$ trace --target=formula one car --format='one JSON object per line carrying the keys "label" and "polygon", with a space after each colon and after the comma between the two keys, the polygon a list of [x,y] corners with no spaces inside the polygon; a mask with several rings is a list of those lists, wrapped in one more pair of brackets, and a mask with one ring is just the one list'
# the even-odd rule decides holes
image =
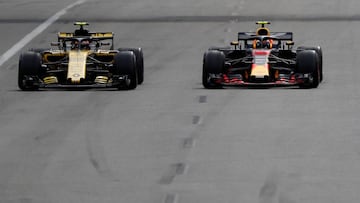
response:
{"label": "formula one car", "polygon": [[293,32],[272,32],[265,26],[271,22],[263,21],[256,22],[261,26],[254,32],[238,32],[238,40],[231,42],[232,47],[228,48],[211,48],[204,53],[203,63],[202,82],[204,87],[209,89],[214,88],[221,88],[225,86],[297,86],[303,88],[317,88],[319,84],[323,79],[322,60],[322,50],[320,46],[308,47],[299,47],[294,50]]}
{"label": "formula one car", "polygon": [[58,41],[50,45],[56,48],[42,49],[32,49],[21,54],[19,59],[18,80],[18,85],[21,90],[35,90],[45,87],[112,87],[120,89],[135,89],[137,85],[143,83],[144,75],[143,53],[141,48],[129,48],[113,49],[114,43],[113,42],[114,32],[91,32],[83,27],[89,24],[85,22],[77,22],[73,25],[80,26],[80,29],[76,29],[75,32],[59,32],[57,37]]}

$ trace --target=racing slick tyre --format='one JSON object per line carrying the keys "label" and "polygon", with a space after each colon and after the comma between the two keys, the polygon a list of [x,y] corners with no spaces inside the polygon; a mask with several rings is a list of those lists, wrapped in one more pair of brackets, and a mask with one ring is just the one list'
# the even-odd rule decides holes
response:
{"label": "racing slick tyre", "polygon": [[[39,53],[33,52],[25,52],[20,55],[19,61],[18,74],[18,87],[22,90],[37,90],[39,87],[38,82],[40,81],[36,81],[41,71],[41,57]],[[33,78],[29,80],[28,81],[29,77]]]}
{"label": "racing slick tyre", "polygon": [[127,75],[129,80],[131,80],[125,86],[125,87],[121,85],[117,88],[120,89],[129,89],[127,90],[135,89],[137,86],[138,82],[136,64],[136,58],[134,52],[130,51],[122,51],[118,53],[117,53],[114,58],[114,65],[115,69],[114,73],[118,75]]}
{"label": "racing slick tyre", "polygon": [[134,52],[136,59],[137,72],[138,78],[138,84],[142,84],[144,80],[144,61],[142,48],[120,48],[117,50],[122,51],[130,51]]}
{"label": "racing slick tyre", "polygon": [[302,46],[298,47],[298,50],[315,50],[319,58],[318,59],[319,63],[320,75],[320,82],[322,82],[323,78],[323,57],[322,50],[320,46],[312,47],[305,46]]}
{"label": "racing slick tyre", "polygon": [[320,77],[319,60],[318,56],[315,50],[305,50],[297,53],[296,60],[296,68],[298,73],[303,73],[305,74],[310,73],[311,77],[308,82],[305,83],[300,85],[301,88],[317,88],[320,82]]}
{"label": "racing slick tyre", "polygon": [[224,66],[225,62],[225,57],[224,53],[216,50],[210,50],[204,53],[203,63],[202,82],[203,86],[208,89],[213,89],[220,88],[223,86],[220,84],[214,83],[214,82],[210,80],[210,74],[214,74],[218,75],[222,73],[223,73]]}

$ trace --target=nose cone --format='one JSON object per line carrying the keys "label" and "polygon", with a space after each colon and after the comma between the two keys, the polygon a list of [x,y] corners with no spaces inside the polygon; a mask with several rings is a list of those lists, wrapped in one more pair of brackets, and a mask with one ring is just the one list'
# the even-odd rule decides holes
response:
{"label": "nose cone", "polygon": [[86,71],[86,62],[88,54],[88,52],[86,51],[70,51],[69,54],[69,59],[68,70],[67,79],[72,83],[76,84],[80,83],[81,79],[85,79]]}

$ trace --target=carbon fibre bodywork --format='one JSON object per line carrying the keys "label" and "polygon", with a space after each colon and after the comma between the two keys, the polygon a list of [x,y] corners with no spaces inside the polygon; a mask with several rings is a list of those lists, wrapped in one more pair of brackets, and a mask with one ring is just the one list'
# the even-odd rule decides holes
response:
{"label": "carbon fibre bodywork", "polygon": [[317,87],[322,80],[322,51],[320,47],[303,47],[293,48],[294,42],[292,41],[293,33],[289,32],[277,32],[271,33],[268,29],[263,26],[270,23],[267,22],[257,23],[263,25],[255,32],[242,32],[238,33],[238,40],[231,43],[234,48],[212,48],[205,52],[203,62],[203,86],[206,88],[220,88],[226,86],[296,86],[312,88]]}
{"label": "carbon fibre bodywork", "polygon": [[[142,62],[144,61],[136,56],[143,57],[141,48],[133,49],[113,49],[113,38],[114,34],[111,32],[90,32],[82,27],[88,23],[78,23],[74,24],[82,26],[74,32],[62,32],[58,33],[58,41],[51,44],[54,48],[42,49],[31,49],[27,52],[21,53],[19,61],[19,73],[18,84],[20,89],[25,90],[34,90],[39,88],[50,87],[112,87],[130,89],[134,89],[140,83],[138,79],[139,75],[143,76],[143,64],[136,64],[137,59]],[[138,70],[142,68],[142,73]],[[142,67],[137,66],[142,65]]]}

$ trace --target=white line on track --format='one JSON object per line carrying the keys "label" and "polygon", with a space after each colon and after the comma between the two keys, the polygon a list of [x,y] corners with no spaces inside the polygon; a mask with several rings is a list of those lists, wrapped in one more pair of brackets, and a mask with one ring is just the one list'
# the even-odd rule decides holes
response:
{"label": "white line on track", "polygon": [[68,10],[87,1],[88,0],[79,0],[59,11],[54,15],[41,24],[28,34],[22,39],[2,55],[0,57],[0,66],[2,65],[13,56],[27,44],[38,35],[41,33],[52,24],[56,21],[62,16],[67,13]]}

